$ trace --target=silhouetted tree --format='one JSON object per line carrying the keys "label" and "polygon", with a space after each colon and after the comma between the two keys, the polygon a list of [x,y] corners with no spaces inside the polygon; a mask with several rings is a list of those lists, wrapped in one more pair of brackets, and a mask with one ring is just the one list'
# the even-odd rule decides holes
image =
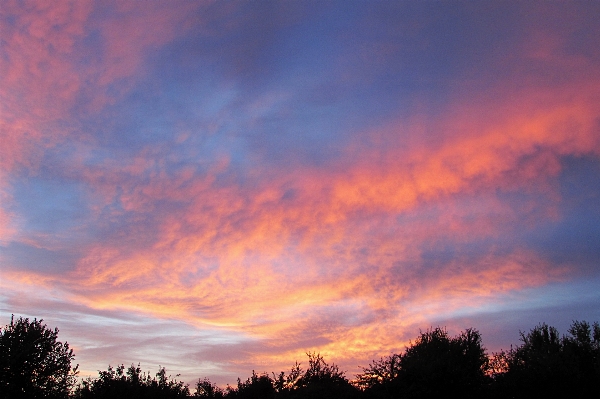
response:
{"label": "silhouetted tree", "polygon": [[556,328],[543,324],[536,326],[526,334],[521,332],[522,345],[497,355],[505,364],[506,371],[495,376],[497,390],[501,396],[509,396],[517,398],[550,396],[579,397],[590,395],[597,395],[600,390],[600,326],[596,322],[592,327],[588,323],[575,321],[569,329],[568,335],[561,337]]}
{"label": "silhouetted tree", "polygon": [[[297,361],[288,373],[257,374],[253,371],[251,377],[223,390],[206,379],[198,380],[194,397],[224,399],[350,399],[359,397],[376,399],[403,398],[463,397],[470,398],[595,397],[600,391],[600,324],[574,321],[564,337],[554,328],[542,323],[526,333],[520,332],[522,345],[495,354],[488,360],[479,331],[468,329],[451,338],[445,329],[437,328],[425,331],[400,354],[394,354],[371,363],[351,384],[336,364],[328,364],[320,354],[308,352],[308,366],[305,371]],[[10,324],[0,330],[0,399],[56,398],[95,399],[165,399],[190,397],[189,387],[183,383],[171,378],[161,366],[154,377],[133,365],[126,369],[123,365],[100,372],[96,379],[87,378],[72,392],[78,367],[70,368],[75,355],[68,345],[57,341],[58,329],[50,330],[41,321],[19,318],[16,322],[13,315]]]}
{"label": "silhouetted tree", "polygon": [[373,362],[367,367],[363,369],[363,373],[356,376],[355,385],[363,391],[368,392],[368,397],[389,397],[394,395],[393,383],[398,377],[400,366],[401,355],[393,354],[389,356]]}
{"label": "silhouetted tree", "polygon": [[71,363],[74,359],[74,355],[67,342],[63,344],[57,340],[59,329],[49,330],[42,319],[31,321],[27,318],[20,317],[16,322],[13,316],[9,325],[0,330],[0,397],[13,399],[24,398],[67,398],[74,384],[77,367],[72,368]]}
{"label": "silhouetted tree", "polygon": [[482,345],[480,333],[473,329],[467,329],[456,337],[449,337],[447,331],[438,327],[421,333],[415,342],[408,347],[402,355],[393,355],[378,362],[373,363],[363,370],[363,374],[357,376],[357,384],[363,388],[367,397],[388,397],[423,398],[458,395],[469,397],[481,396],[487,380],[488,359],[485,350]]}
{"label": "silhouetted tree", "polygon": [[274,387],[278,393],[288,393],[298,388],[298,382],[303,375],[303,370],[297,360],[287,376],[283,371],[279,375],[275,376],[273,372],[274,378]]}
{"label": "silhouetted tree", "polygon": [[398,382],[406,397],[415,398],[422,398],[443,395],[458,395],[472,397],[480,394],[485,380],[487,368],[487,356],[481,342],[481,336],[477,330],[469,329],[461,333],[458,337],[450,338],[445,329],[437,328],[422,333],[415,343],[407,349],[400,359],[400,369],[398,375]]}
{"label": "silhouetted tree", "polygon": [[106,371],[99,371],[99,377],[95,379],[88,378],[79,385],[75,393],[75,398],[88,399],[110,398],[119,399],[145,399],[162,398],[166,399],[175,398],[184,398],[189,396],[189,387],[182,382],[173,379],[169,376],[167,376],[165,368],[160,368],[155,377],[151,377],[149,373],[143,373],[138,363],[138,367],[131,365],[126,371],[123,365],[119,366],[115,369],[110,365]]}
{"label": "silhouetted tree", "polygon": [[229,390],[228,397],[234,396],[238,398],[249,399],[267,399],[274,398],[276,391],[272,379],[265,373],[258,375],[253,371],[251,377],[244,382],[238,379],[237,390]]}
{"label": "silhouetted tree", "polygon": [[291,373],[295,375],[300,374],[293,384],[291,392],[293,393],[292,397],[307,398],[350,398],[356,396],[358,392],[355,387],[350,384],[343,371],[340,371],[338,366],[334,364],[329,365],[320,354],[308,352],[307,355],[309,359],[309,364],[306,371],[302,374],[298,363],[296,363],[296,369],[299,373],[294,373],[294,368]]}
{"label": "silhouetted tree", "polygon": [[197,397],[211,399],[219,399],[224,398],[225,394],[223,390],[206,378],[199,380],[196,385],[196,392],[194,393],[194,397]]}
{"label": "silhouetted tree", "polygon": [[600,325],[596,322],[592,325],[584,321],[574,321],[563,341],[565,362],[570,365],[571,369],[576,371],[573,376],[573,383],[578,387],[581,395],[596,393],[600,392]]}

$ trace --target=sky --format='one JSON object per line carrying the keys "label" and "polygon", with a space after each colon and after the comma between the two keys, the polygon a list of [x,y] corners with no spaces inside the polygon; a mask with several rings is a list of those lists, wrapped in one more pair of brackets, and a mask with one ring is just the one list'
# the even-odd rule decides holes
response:
{"label": "sky", "polygon": [[600,2],[591,1],[190,1],[3,1],[0,10],[0,325],[9,324],[11,314],[43,320],[73,347],[82,377],[114,365],[140,363],[143,370],[157,371],[159,364],[188,383],[206,377],[222,385],[261,372],[289,370],[296,360],[306,364],[306,352],[318,352],[352,377],[373,360],[401,351],[425,329],[442,325],[453,335],[469,327],[478,328],[489,353],[519,343],[519,334],[544,321],[565,333],[572,320],[600,321]]}

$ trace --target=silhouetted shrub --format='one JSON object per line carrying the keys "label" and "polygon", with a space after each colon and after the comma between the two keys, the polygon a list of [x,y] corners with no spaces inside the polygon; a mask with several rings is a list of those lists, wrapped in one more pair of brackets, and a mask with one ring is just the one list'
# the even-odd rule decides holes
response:
{"label": "silhouetted shrub", "polygon": [[99,371],[99,377],[95,379],[88,378],[79,385],[75,393],[75,398],[88,399],[110,398],[119,399],[155,399],[162,398],[166,399],[175,398],[184,398],[189,396],[189,387],[182,382],[174,380],[169,376],[167,376],[165,368],[160,368],[155,377],[151,377],[149,373],[142,373],[141,367],[132,365],[126,370],[122,364],[115,369],[109,366],[107,371]]}
{"label": "silhouetted shrub", "polygon": [[274,398],[276,390],[273,384],[273,380],[266,374],[257,375],[253,370],[251,377],[244,382],[238,379],[237,389],[229,391],[228,398],[233,396],[237,398],[248,399],[267,399]]}
{"label": "silhouetted shrub", "polygon": [[193,397],[197,397],[211,399],[220,399],[225,396],[225,392],[215,384],[211,383],[209,379],[205,378],[199,380],[196,385],[196,390]]}
{"label": "silhouetted shrub", "polygon": [[259,375],[253,372],[252,377],[244,382],[238,381],[237,388],[227,390],[224,396],[228,398],[285,398],[289,399],[302,398],[352,398],[358,394],[358,390],[350,384],[342,371],[334,364],[328,364],[320,354],[307,353],[309,364],[307,370],[303,370],[297,361],[288,374],[282,372],[276,375],[273,372],[273,379],[267,374]]}
{"label": "silhouetted shrub", "polygon": [[295,397],[308,398],[350,398],[356,396],[357,392],[356,388],[351,385],[346,377],[344,372],[339,370],[338,366],[334,364],[329,365],[320,354],[308,352],[307,355],[309,359],[309,365],[306,371],[296,380],[294,393]]}

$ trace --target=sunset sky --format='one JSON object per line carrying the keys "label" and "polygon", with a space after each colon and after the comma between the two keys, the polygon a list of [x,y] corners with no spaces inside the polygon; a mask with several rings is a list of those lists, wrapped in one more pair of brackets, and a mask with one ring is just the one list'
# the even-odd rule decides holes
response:
{"label": "sunset sky", "polygon": [[113,365],[139,363],[154,373],[160,365],[190,384],[202,376],[224,385],[258,372],[289,370],[295,360],[306,363],[306,351],[317,351],[352,377],[374,359],[401,351],[427,327],[445,326],[452,335],[468,327],[479,328],[489,352],[518,344],[519,334],[544,321],[564,332],[574,319],[600,322],[600,3],[596,1],[218,1],[0,1],[0,325],[9,324],[11,315],[41,318],[74,348],[83,377]]}

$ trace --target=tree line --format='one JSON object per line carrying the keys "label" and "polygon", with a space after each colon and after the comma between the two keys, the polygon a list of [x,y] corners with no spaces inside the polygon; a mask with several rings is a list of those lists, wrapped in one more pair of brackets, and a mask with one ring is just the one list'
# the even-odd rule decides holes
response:
{"label": "tree line", "polygon": [[333,363],[329,363],[318,353],[307,352],[307,364],[295,363],[288,372],[270,373],[253,373],[245,380],[238,379],[237,384],[221,388],[206,378],[200,379],[191,387],[172,377],[161,367],[155,375],[142,371],[140,365],[108,367],[106,371],[99,371],[98,377],[77,381],[78,366],[72,367],[75,357],[68,343],[58,342],[58,329],[48,329],[43,320],[12,317],[9,324],[0,329],[0,399],[54,398],[58,399],[155,398],[278,399],[318,399],[322,398],[365,399],[457,397],[480,398],[582,397],[596,395],[600,392],[600,324],[574,320],[566,335],[560,335],[556,328],[543,324],[520,334],[520,344],[500,353],[487,354],[478,329],[468,328],[456,336],[450,336],[445,328],[431,328],[422,333],[401,352],[374,361],[351,380]]}

